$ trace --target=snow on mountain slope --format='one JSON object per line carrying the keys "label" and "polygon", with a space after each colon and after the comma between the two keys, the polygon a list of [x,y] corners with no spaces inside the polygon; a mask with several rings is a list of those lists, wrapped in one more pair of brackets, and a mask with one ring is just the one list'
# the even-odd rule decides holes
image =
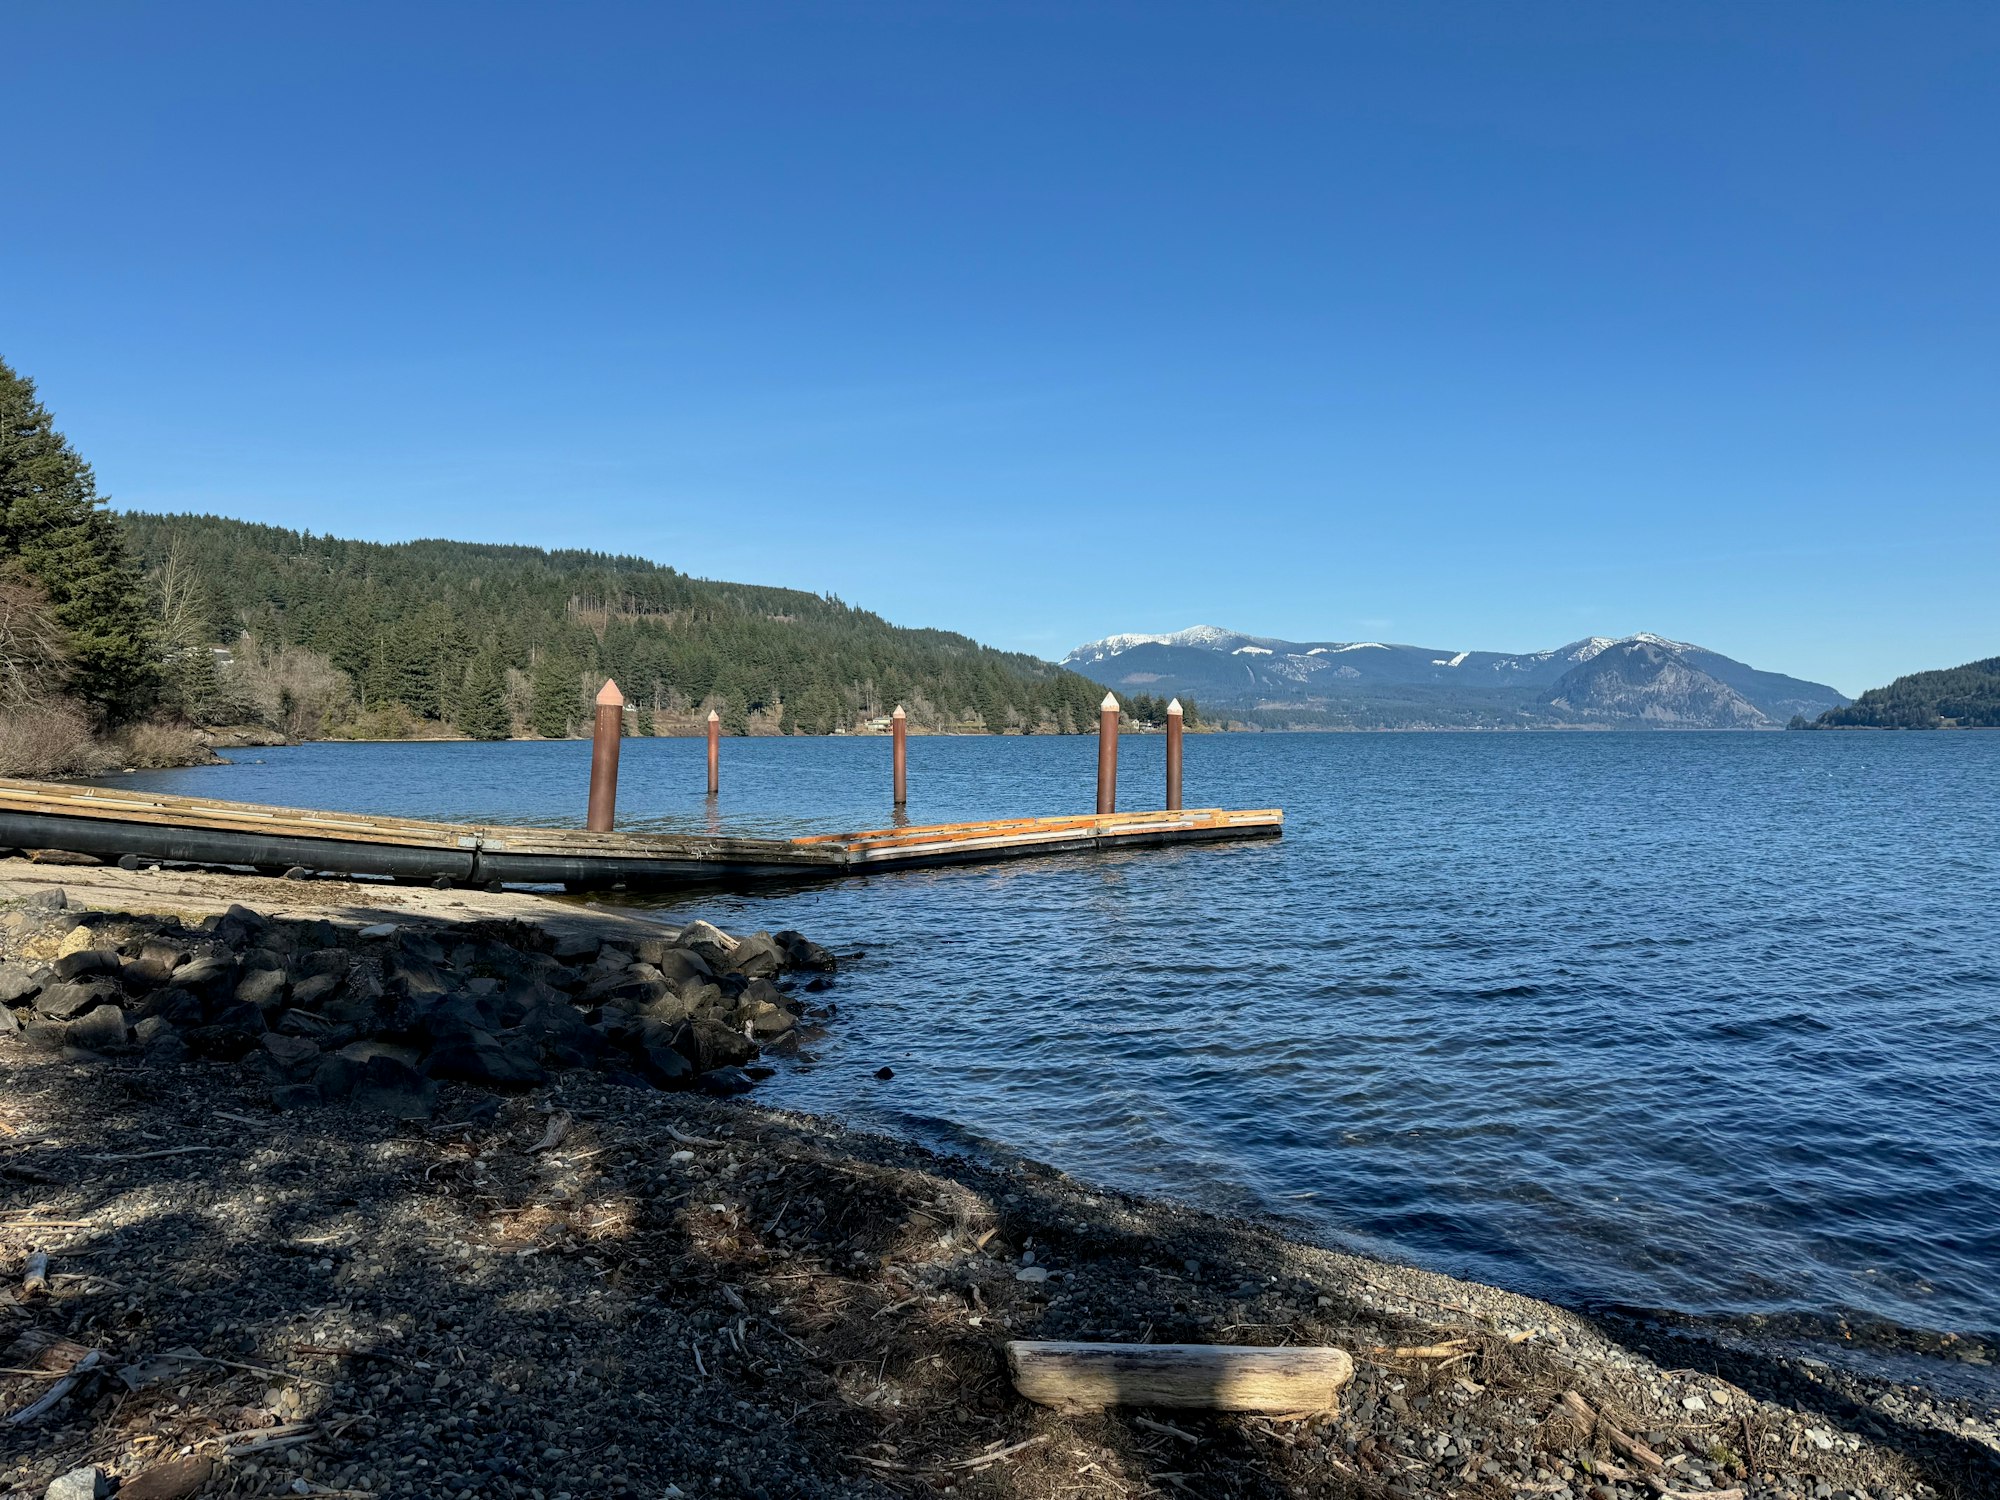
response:
{"label": "snow on mountain slope", "polygon": [[[1226,710],[1264,722],[1396,726],[1457,725],[1492,727],[1577,723],[1761,728],[1847,701],[1831,687],[1756,669],[1699,646],[1647,632],[1620,638],[1592,636],[1544,651],[1523,653],[1447,650],[1372,641],[1289,641],[1205,626],[1161,634],[1123,633],[1077,647],[1062,663],[1120,690],[1191,696],[1208,712]],[[1550,691],[1560,680],[1610,653],[1620,661],[1617,673],[1595,679],[1592,692],[1573,680],[1563,694]]]}

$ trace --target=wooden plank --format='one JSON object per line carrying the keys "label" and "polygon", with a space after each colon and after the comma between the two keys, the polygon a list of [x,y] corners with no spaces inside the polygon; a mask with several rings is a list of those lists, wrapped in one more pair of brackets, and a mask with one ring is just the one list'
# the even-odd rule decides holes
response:
{"label": "wooden plank", "polygon": [[1015,1389],[1032,1402],[1065,1410],[1084,1410],[1116,1405],[1305,1413],[1334,1410],[1355,1369],[1350,1354],[1338,1348],[1120,1344],[1015,1340],[1005,1345]]}
{"label": "wooden plank", "polygon": [[647,867],[716,865],[771,873],[826,874],[845,869],[889,868],[1035,853],[1250,835],[1281,829],[1282,811],[1208,809],[1008,818],[775,839],[457,824],[52,784],[0,777],[0,810],[55,821],[70,818],[108,824],[314,841],[319,846],[440,851],[461,855],[473,850],[498,858],[597,867],[611,880],[629,865],[634,879],[673,878]]}

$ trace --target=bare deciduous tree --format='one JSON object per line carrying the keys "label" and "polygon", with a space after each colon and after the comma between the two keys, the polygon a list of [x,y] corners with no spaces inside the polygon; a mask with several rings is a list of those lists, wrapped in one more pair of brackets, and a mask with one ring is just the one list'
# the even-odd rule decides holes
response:
{"label": "bare deciduous tree", "polygon": [[59,696],[67,664],[63,633],[56,623],[46,593],[13,564],[0,567],[0,708],[11,709],[46,706]]}

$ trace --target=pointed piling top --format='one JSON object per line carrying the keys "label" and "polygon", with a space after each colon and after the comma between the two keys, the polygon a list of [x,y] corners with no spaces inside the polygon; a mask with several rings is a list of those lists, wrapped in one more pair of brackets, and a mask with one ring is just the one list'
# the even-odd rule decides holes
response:
{"label": "pointed piling top", "polygon": [[710,723],[719,723],[719,712],[712,708],[707,718]]}
{"label": "pointed piling top", "polygon": [[894,710],[891,717],[896,720],[906,720],[907,716],[903,707],[899,704]]}
{"label": "pointed piling top", "polygon": [[625,701],[614,680],[608,679],[595,697],[596,706],[601,706],[623,707]]}
{"label": "pointed piling top", "polygon": [[1172,716],[1181,716],[1185,713],[1177,697],[1171,701],[1166,710],[1166,713]]}
{"label": "pointed piling top", "polygon": [[1107,692],[1100,706],[1100,711],[1118,711],[1120,706],[1114,695]]}

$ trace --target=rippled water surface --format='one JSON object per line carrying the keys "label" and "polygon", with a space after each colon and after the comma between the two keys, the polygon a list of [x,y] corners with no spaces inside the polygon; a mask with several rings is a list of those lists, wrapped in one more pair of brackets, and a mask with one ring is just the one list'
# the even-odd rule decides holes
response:
{"label": "rippled water surface", "polygon": [[[2000,734],[1516,735],[1192,736],[1189,803],[1286,807],[1283,842],[1032,861],[656,903],[737,926],[796,926],[836,948],[868,953],[839,980],[840,1019],[766,1089],[771,1100],[947,1142],[1000,1141],[1103,1182],[1307,1218],[1322,1235],[1578,1304],[1885,1319],[1912,1329],[1994,1334],[2000,1310]],[[208,796],[435,817],[577,822],[588,754],[582,744],[312,746],[240,753],[238,766],[123,779]],[[728,741],[722,798],[705,803],[698,741],[627,741],[620,826],[772,833],[885,824],[888,745],[876,739]],[[1087,810],[1093,787],[1093,740],[913,739],[912,819]],[[1159,793],[1161,741],[1127,738],[1121,805],[1150,805]]]}

